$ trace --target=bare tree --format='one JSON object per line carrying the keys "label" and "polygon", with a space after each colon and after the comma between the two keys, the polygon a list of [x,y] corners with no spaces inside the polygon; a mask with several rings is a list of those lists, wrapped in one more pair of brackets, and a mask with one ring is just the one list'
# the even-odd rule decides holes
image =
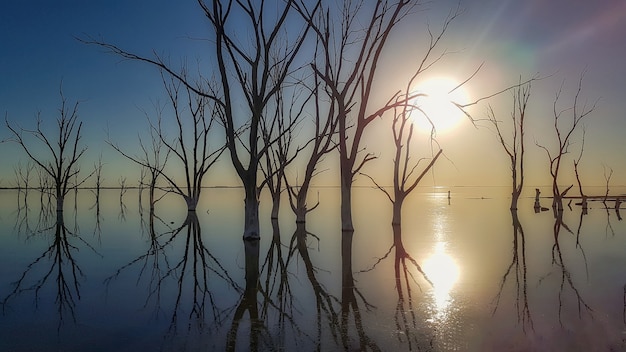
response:
{"label": "bare tree", "polygon": [[[392,93],[385,103],[378,106],[372,106],[373,96],[382,94],[376,88],[379,67],[387,42],[397,25],[413,11],[419,2],[407,0],[377,1],[374,5],[361,1],[344,1],[341,5],[340,12],[331,18],[331,9],[325,10],[326,16],[314,26],[323,49],[325,58],[324,66],[314,65],[314,70],[323,82],[330,99],[330,103],[338,121],[338,145],[340,164],[342,230],[353,231],[351,200],[352,185],[355,177],[367,162],[375,159],[375,155],[365,150],[362,144],[362,140],[367,127],[374,121],[395,107],[407,104],[402,99],[398,99],[400,92]],[[429,31],[430,44],[424,55],[417,72],[422,72],[434,64],[438,59],[431,60],[435,48],[451,22],[458,16],[459,11],[453,11],[446,19],[440,33],[436,35]]]}
{"label": "bare tree", "polygon": [[118,180],[119,185],[120,189],[119,201],[121,206],[123,203],[123,197],[128,190],[126,183],[127,179],[128,178],[120,176]]}
{"label": "bare tree", "polygon": [[613,168],[609,167],[603,165],[603,172],[605,180],[605,193],[603,199],[603,203],[608,210],[608,206],[606,203],[608,199],[609,195],[609,189],[610,181],[613,175]]}
{"label": "bare tree", "polygon": [[94,163],[94,169],[93,173],[95,178],[95,183],[93,192],[96,198],[95,202],[98,208],[99,208],[100,193],[102,187],[102,183],[104,179],[102,175],[103,166],[102,155],[101,153],[98,159],[98,160],[98,161]]}
{"label": "bare tree", "polygon": [[313,96],[299,85],[294,85],[293,87],[279,90],[274,96],[273,113],[264,114],[260,126],[263,143],[268,147],[263,159],[266,162],[259,164],[265,178],[259,186],[259,193],[266,185],[272,198],[271,219],[277,219],[279,213],[281,196],[284,189],[285,175],[286,168],[294,161],[305,146],[294,147],[296,135],[294,127],[304,120],[307,105]]}
{"label": "bare tree", "polygon": [[[553,204],[552,207],[556,210],[563,210],[562,199],[565,195],[573,186],[573,184],[562,191],[559,185],[559,178],[564,155],[570,152],[570,147],[573,143],[572,138],[574,133],[578,128],[583,120],[589,116],[594,110],[597,104],[597,100],[589,106],[584,102],[581,107],[580,97],[584,75],[584,71],[579,78],[577,89],[574,97],[572,106],[561,110],[558,106],[564,84],[564,80],[556,94],[553,105],[553,123],[557,144],[557,148],[553,150],[542,144],[536,143],[539,147],[545,151],[549,161],[550,173],[552,177]],[[564,115],[571,112],[571,118],[567,127],[562,123]]]}
{"label": "bare tree", "polygon": [[[327,111],[323,111],[322,91],[319,76],[315,75],[313,78],[313,85],[310,89],[313,96],[313,102],[314,106],[313,111],[314,127],[312,139],[310,141],[310,146],[307,152],[309,153],[308,160],[304,169],[304,174],[298,176],[302,178],[295,181],[291,181],[285,177],[291,207],[296,216],[296,223],[305,223],[307,213],[315,209],[319,204],[319,199],[314,205],[310,206],[307,202],[308,194],[312,184],[313,178],[319,173],[318,166],[325,156],[337,147],[337,143],[333,140],[337,130],[338,120],[334,111],[335,105],[330,104]],[[315,59],[319,59],[320,55],[316,54]]]}
{"label": "bare tree", "polygon": [[395,152],[393,162],[393,194],[376,182],[374,178],[364,173],[376,186],[380,190],[386,195],[393,205],[392,216],[392,225],[396,225],[400,226],[402,221],[402,209],[404,201],[408,196],[418,185],[422,179],[434,165],[443,151],[440,147],[428,164],[423,169],[418,175],[416,173],[421,162],[428,159],[422,158],[415,162],[411,162],[414,125],[412,121],[412,113],[422,113],[431,123],[431,146],[438,146],[434,138],[435,128],[431,119],[424,110],[419,107],[418,102],[411,102],[411,96],[423,96],[426,94],[420,92],[412,93],[411,90],[415,80],[423,70],[423,63],[407,83],[404,93],[399,95],[397,99],[400,105],[393,108],[393,118],[391,127]]}
{"label": "bare tree", "polygon": [[[208,80],[204,79],[193,81],[182,72],[173,68],[157,54],[152,58],[140,56],[121,49],[114,45],[91,39],[82,41],[88,44],[99,45],[116,54],[128,59],[141,61],[157,66],[181,82],[189,89],[214,103],[219,110],[226,136],[226,144],[234,167],[242,183],[245,192],[244,207],[244,239],[255,239],[260,238],[259,213],[258,175],[261,159],[268,149],[260,135],[260,124],[274,95],[284,87],[286,77],[294,70],[296,59],[302,48],[310,28],[309,24],[304,24],[301,30],[294,30],[296,21],[300,21],[300,15],[294,10],[311,8],[314,13],[319,6],[319,1],[309,7],[299,0],[263,2],[254,5],[252,1],[216,0],[198,0],[199,5],[210,24],[212,37],[206,42],[211,44],[215,57],[217,86],[207,84]],[[242,33],[253,36],[245,42],[240,39]],[[241,136],[244,128],[248,137]]]}
{"label": "bare tree", "polygon": [[20,161],[14,168],[15,179],[18,197],[17,202],[19,208],[21,194],[23,194],[24,200],[24,205],[27,206],[28,191],[30,187],[30,181],[32,172],[35,170],[35,164],[30,161],[24,166]]}
{"label": "bare tree", "polygon": [[[196,94],[190,89],[174,79],[168,79],[163,75],[163,81],[168,97],[168,101],[175,126],[176,136],[172,139],[167,135],[168,127],[164,127],[164,116],[167,112],[163,106],[157,107],[157,118],[153,121],[149,119],[151,144],[147,147],[140,137],[140,144],[142,152],[141,156],[131,155],[112,142],[108,142],[113,148],[132,161],[150,170],[150,205],[153,209],[155,200],[154,193],[158,176],[165,178],[174,192],[184,198],[189,211],[195,211],[201,194],[204,178],[208,171],[217,161],[225,149],[223,144],[213,149],[211,144],[212,140],[210,136],[216,121],[213,106],[203,97]],[[171,154],[177,165],[167,168],[167,163]],[[180,179],[179,170],[183,170],[182,181]]]}
{"label": "bare tree", "polygon": [[[57,212],[62,212],[65,197],[72,187],[70,180],[79,174],[80,170],[78,162],[87,148],[80,145],[82,123],[78,119],[78,107],[79,103],[69,104],[63,94],[62,88],[60,88],[61,104],[59,110],[59,115],[56,119],[56,131],[45,131],[40,113],[37,113],[36,125],[35,129],[28,129],[12,124],[5,117],[5,124],[12,134],[11,140],[19,144],[29,157],[53,179],[56,201]],[[85,181],[90,175],[88,175],[77,182],[73,187],[77,187]]]}
{"label": "bare tree", "polygon": [[587,209],[587,197],[583,190],[581,179],[579,173],[579,165],[583,156],[585,139],[585,129],[583,125],[582,134],[582,138],[580,151],[577,159],[573,161],[574,169],[575,174],[579,190],[579,193],[582,199],[581,206],[582,204],[583,209]]}
{"label": "bare tree", "polygon": [[520,87],[515,88],[513,92],[513,105],[511,115],[511,120],[512,124],[511,128],[512,136],[507,138],[505,135],[501,126],[502,121],[498,120],[495,112],[490,105],[488,115],[489,120],[495,129],[500,145],[507,154],[510,160],[511,177],[512,187],[511,210],[516,210],[518,201],[523,189],[524,179],[525,130],[525,122],[526,110],[530,96],[531,83],[529,82]]}

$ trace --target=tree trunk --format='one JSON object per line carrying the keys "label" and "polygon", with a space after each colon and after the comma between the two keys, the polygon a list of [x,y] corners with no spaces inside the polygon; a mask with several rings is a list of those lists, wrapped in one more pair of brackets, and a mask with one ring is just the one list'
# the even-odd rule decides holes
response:
{"label": "tree trunk", "polygon": [[244,205],[245,219],[243,239],[246,240],[255,240],[260,238],[259,213],[259,203],[257,193],[256,184],[245,184],[245,194]]}
{"label": "tree trunk", "polygon": [[300,204],[300,202],[299,201],[297,207],[295,211],[296,218],[296,222],[297,224],[301,224],[306,223],[306,215],[307,213],[306,204]]}
{"label": "tree trunk", "polygon": [[274,194],[273,193],[272,198],[272,199],[271,219],[278,219],[279,212],[280,206],[280,192],[278,192]]}
{"label": "tree trunk", "polygon": [[155,197],[154,199],[155,188],[154,184],[151,184],[149,190],[149,207],[151,211],[153,211],[155,206]]}
{"label": "tree trunk", "polygon": [[341,211],[342,231],[354,231],[354,228],[352,219],[351,198],[352,184],[352,180],[350,176],[347,177],[342,174],[351,172],[349,170],[344,172],[342,169],[342,173],[341,196]]}
{"label": "tree trunk", "polygon": [[187,205],[188,211],[193,212],[197,211],[196,210],[197,205],[198,201],[199,200],[194,197],[188,197],[186,196],[184,197]]}
{"label": "tree trunk", "polygon": [[510,210],[517,210],[518,208],[517,204],[519,199],[520,193],[516,191],[513,191],[512,194]]}
{"label": "tree trunk", "polygon": [[64,199],[64,195],[59,185],[56,188],[56,211],[59,212],[63,212]]}
{"label": "tree trunk", "polygon": [[354,287],[354,282],[352,268],[352,242],[354,231],[342,231],[341,251],[342,255],[342,283],[343,291],[347,290],[351,292]]}
{"label": "tree trunk", "polygon": [[310,178],[306,178],[309,174],[307,173],[304,180],[297,195],[295,212],[296,218],[296,224],[304,224],[306,221],[306,216],[308,211],[306,202],[309,189],[310,182]]}
{"label": "tree trunk", "polygon": [[393,203],[393,211],[392,222],[392,226],[401,225],[402,217],[402,211],[403,199],[399,199],[397,198]]}

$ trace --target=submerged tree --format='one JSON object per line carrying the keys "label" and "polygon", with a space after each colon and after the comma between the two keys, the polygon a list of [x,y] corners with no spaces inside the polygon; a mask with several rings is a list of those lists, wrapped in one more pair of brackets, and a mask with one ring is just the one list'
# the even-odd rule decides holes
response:
{"label": "submerged tree", "polygon": [[[212,166],[216,163],[225,149],[223,144],[216,147],[212,147],[211,133],[216,122],[215,106],[204,97],[197,94],[187,87],[182,85],[179,81],[162,76],[171,111],[167,112],[165,107],[157,107],[157,116],[154,122],[149,119],[151,144],[147,146],[140,137],[140,143],[142,154],[138,156],[129,154],[112,142],[108,142],[112,147],[127,158],[149,170],[150,174],[149,190],[150,194],[150,207],[153,208],[155,200],[154,193],[156,187],[157,177],[162,176],[169,184],[173,192],[183,197],[189,211],[195,211],[201,194],[204,177]],[[170,139],[167,132],[171,129],[170,122],[174,123],[175,138]],[[167,167],[170,155],[177,162],[175,166]],[[166,116],[169,112],[173,116],[172,121]],[[179,175],[182,169],[183,175]]]}
{"label": "submerged tree", "polygon": [[512,130],[512,136],[507,139],[501,127],[502,121],[498,120],[495,112],[490,105],[488,115],[489,120],[495,129],[500,144],[509,157],[510,162],[512,189],[511,205],[510,210],[516,210],[518,201],[523,189],[524,181],[525,125],[526,110],[530,95],[531,83],[529,82],[524,85],[515,88],[513,94],[513,105],[511,114]]}
{"label": "submerged tree", "polygon": [[[326,59],[323,66],[314,65],[315,72],[320,78],[330,99],[329,104],[338,122],[338,141],[341,187],[341,208],[342,230],[353,231],[352,210],[352,185],[356,176],[368,161],[375,159],[375,155],[364,150],[363,140],[366,129],[373,122],[395,107],[403,105],[407,102],[399,98],[399,92],[391,93],[384,103],[376,105],[374,97],[381,94],[377,89],[376,83],[379,78],[383,54],[387,51],[388,40],[400,22],[415,11],[415,7],[420,3],[416,1],[400,0],[396,1],[377,1],[374,5],[363,1],[344,1],[339,8],[339,13],[330,10],[331,4],[320,21],[313,22]],[[451,22],[457,17],[458,13],[453,11],[445,21],[442,31],[438,36],[429,31],[431,45],[424,53],[420,66],[425,70],[438,60],[431,60],[434,50]]]}
{"label": "submerged tree", "polygon": [[279,90],[274,96],[273,111],[268,111],[262,117],[262,121],[260,125],[263,142],[267,147],[264,157],[264,163],[260,163],[260,168],[265,178],[259,186],[259,193],[266,185],[270,193],[272,201],[271,219],[277,219],[279,213],[281,196],[284,188],[286,168],[296,159],[304,147],[302,146],[294,147],[296,135],[294,127],[303,121],[306,114],[306,106],[314,95],[300,87],[296,86],[290,88],[288,93],[286,89]]}
{"label": "submerged tree", "polygon": [[79,160],[83,155],[87,148],[80,145],[82,124],[78,118],[78,102],[71,104],[67,101],[60,87],[61,104],[56,121],[56,131],[52,130],[48,131],[44,129],[41,113],[37,113],[36,125],[35,129],[27,129],[11,123],[5,117],[5,123],[12,135],[11,140],[19,144],[31,160],[49,175],[53,181],[57,212],[62,212],[65,197],[72,188],[80,186],[90,175],[76,181],[74,185],[70,184],[71,179],[77,177],[80,172]]}
{"label": "submerged tree", "polygon": [[[250,1],[197,0],[211,27],[211,38],[205,42],[210,44],[215,55],[215,74],[216,85],[207,84],[207,79],[192,80],[183,72],[172,67],[159,56],[148,58],[131,53],[111,44],[94,40],[84,40],[85,43],[98,45],[125,58],[145,62],[160,68],[182,83],[190,90],[214,103],[221,118],[232,163],[245,191],[244,208],[244,239],[256,239],[260,237],[259,212],[258,176],[261,160],[269,147],[261,137],[260,125],[276,93],[284,88],[286,77],[295,70],[295,61],[304,45],[310,26],[306,23],[297,28],[300,16],[294,9],[310,9],[315,12],[320,2],[308,6],[302,1],[294,0],[254,3]],[[240,40],[242,33],[253,36],[247,41]]]}
{"label": "submerged tree", "polygon": [[[564,85],[563,81],[556,95],[553,104],[553,125],[558,145],[553,151],[545,145],[537,143],[538,146],[545,151],[549,161],[550,172],[552,179],[553,202],[552,206],[555,211],[563,209],[562,199],[565,195],[573,186],[573,184],[569,186],[564,190],[560,190],[559,179],[563,158],[568,153],[573,142],[573,136],[584,119],[588,117],[594,110],[596,106],[597,100],[589,106],[584,102],[581,107],[580,97],[584,75],[584,71],[579,78],[577,89],[573,99],[573,105],[562,110],[558,106]],[[571,114],[570,122],[566,125],[562,122],[566,112]]]}
{"label": "submerged tree", "polygon": [[[317,168],[325,156],[331,152],[337,147],[337,143],[333,139],[336,133],[338,121],[334,112],[334,106],[332,103],[326,112],[322,111],[322,90],[318,75],[313,76],[313,85],[310,90],[313,96],[313,112],[312,112],[314,123],[313,136],[309,143],[310,147],[303,153],[309,153],[304,170],[304,174],[298,174],[298,178],[294,181],[285,177],[290,203],[292,210],[295,214],[297,223],[305,223],[307,214],[319,205],[319,201],[312,206],[307,203],[308,194],[313,182],[313,178],[320,172]],[[319,55],[315,55],[316,59],[319,59]]]}

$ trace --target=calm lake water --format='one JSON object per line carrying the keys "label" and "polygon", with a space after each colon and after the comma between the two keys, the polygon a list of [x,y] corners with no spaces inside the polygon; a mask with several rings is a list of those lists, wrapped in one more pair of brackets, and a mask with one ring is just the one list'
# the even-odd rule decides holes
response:
{"label": "calm lake water", "polygon": [[[25,207],[23,196],[12,190],[0,191],[0,351],[127,351],[272,350],[327,351],[343,350],[498,351],[626,351],[626,223],[610,201],[608,210],[600,201],[591,202],[587,215],[574,202],[557,217],[551,210],[535,213],[533,203],[534,190],[528,189],[517,214],[511,214],[505,188],[452,188],[450,201],[446,189],[425,188],[412,195],[405,205],[402,228],[391,228],[391,204],[381,192],[367,188],[355,189],[355,231],[352,236],[341,233],[338,188],[314,189],[313,203],[319,195],[321,206],[310,214],[306,225],[297,226],[287,202],[283,204],[280,221],[270,222],[268,199],[262,201],[262,239],[258,242],[243,243],[243,194],[241,189],[206,189],[195,217],[188,215],[182,201],[170,195],[158,202],[154,214],[150,214],[145,192],[141,209],[137,189],[127,192],[120,203],[119,190],[103,190],[98,207],[90,189],[68,196],[62,222],[41,203],[39,192],[29,191]],[[542,205],[549,207],[550,199],[545,198]]]}

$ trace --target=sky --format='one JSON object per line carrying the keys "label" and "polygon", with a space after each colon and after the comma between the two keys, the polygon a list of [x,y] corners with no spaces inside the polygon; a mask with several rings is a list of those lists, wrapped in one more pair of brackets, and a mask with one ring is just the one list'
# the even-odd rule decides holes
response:
{"label": "sky", "polygon": [[[33,127],[36,113],[40,112],[45,124],[53,123],[60,102],[59,91],[61,86],[68,101],[80,101],[79,113],[84,125],[84,142],[88,149],[82,164],[87,171],[101,153],[105,164],[105,184],[116,186],[121,177],[127,177],[130,184],[139,177],[139,170],[105,144],[107,137],[130,151],[137,147],[137,136],[146,132],[146,112],[153,111],[154,103],[165,99],[157,70],[145,64],[124,60],[78,41],[76,37],[95,37],[139,54],[148,55],[153,51],[168,57],[175,63],[182,61],[210,65],[210,46],[200,39],[210,37],[209,27],[195,1],[138,0],[76,1],[5,1],[0,4],[0,111],[12,122],[27,127]],[[427,77],[451,77],[461,82],[482,64],[481,71],[463,87],[471,98],[489,95],[522,79],[538,75],[544,78],[532,84],[528,122],[527,185],[546,185],[550,183],[546,154],[534,144],[552,145],[554,139],[552,107],[559,85],[564,84],[558,107],[571,106],[579,77],[585,72],[580,99],[591,104],[597,100],[597,107],[586,122],[585,151],[580,168],[585,184],[602,186],[605,182],[605,169],[614,169],[611,184],[626,185],[626,144],[622,135],[626,129],[626,74],[624,37],[626,33],[626,2],[620,0],[576,1],[513,1],[479,0],[460,2],[464,12],[449,29],[441,47],[451,52],[428,72]],[[485,127],[475,127],[466,119],[450,132],[442,132],[436,137],[446,156],[436,164],[433,176],[425,182],[443,186],[508,185],[510,181],[508,162],[493,133]],[[425,22],[435,29],[455,1],[429,1],[426,10],[403,24],[391,39],[381,72],[381,88],[402,87],[409,73],[404,71],[405,64],[418,57],[423,47]],[[385,120],[372,124],[365,146],[376,149],[378,158],[365,171],[388,183],[392,160],[390,152],[376,136],[392,135]],[[1,143],[0,186],[13,186],[15,164],[28,160],[15,144]],[[500,116],[510,116],[511,95],[506,93],[470,108],[474,118],[485,118],[489,103]],[[207,181],[207,185],[239,185],[226,155]],[[330,156],[325,167],[329,170],[317,182],[321,185],[336,184],[337,163]],[[568,160],[562,184],[571,184],[573,171]],[[4,124],[0,131],[0,141],[10,136]],[[573,147],[579,147],[581,139],[578,134]],[[360,184],[368,185],[367,179],[360,179]]]}

